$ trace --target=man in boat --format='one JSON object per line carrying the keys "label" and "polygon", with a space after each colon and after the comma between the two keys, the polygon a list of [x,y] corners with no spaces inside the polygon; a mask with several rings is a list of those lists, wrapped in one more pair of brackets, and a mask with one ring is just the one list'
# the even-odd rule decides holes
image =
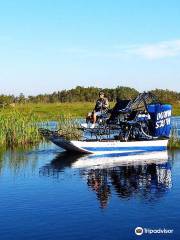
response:
{"label": "man in boat", "polygon": [[86,119],[86,124],[82,124],[83,127],[87,128],[87,124],[90,120],[91,123],[92,121],[92,124],[90,128],[94,128],[95,126],[96,120],[97,122],[97,117],[101,117],[102,115],[107,113],[108,112],[109,104],[108,100],[105,96],[104,92],[102,91],[99,92],[99,97],[96,102],[95,106],[92,112],[89,113]]}

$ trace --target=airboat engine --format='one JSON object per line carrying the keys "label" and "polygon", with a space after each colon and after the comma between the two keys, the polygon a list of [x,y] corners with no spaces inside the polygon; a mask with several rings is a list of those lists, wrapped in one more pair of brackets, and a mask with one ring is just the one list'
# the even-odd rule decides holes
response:
{"label": "airboat engine", "polygon": [[164,137],[168,138],[170,134],[171,128],[171,122],[172,106],[168,104],[164,104],[156,103],[157,104],[153,104],[147,105],[147,110],[151,117],[151,124],[152,122],[151,130],[151,135],[155,137]]}

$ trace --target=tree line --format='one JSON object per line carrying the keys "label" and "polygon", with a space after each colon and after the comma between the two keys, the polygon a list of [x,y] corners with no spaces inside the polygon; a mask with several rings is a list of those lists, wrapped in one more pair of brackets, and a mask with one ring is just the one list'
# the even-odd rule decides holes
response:
{"label": "tree line", "polygon": [[[0,95],[0,105],[7,105],[15,103],[53,103],[60,102],[62,103],[67,102],[93,102],[98,98],[98,94],[101,89],[105,94],[109,101],[116,101],[117,97],[121,99],[132,99],[136,97],[139,93],[135,88],[126,87],[122,86],[119,86],[115,88],[105,88],[89,87],[85,87],[77,86],[77,87],[69,90],[65,90],[54,92],[51,94],[40,94],[35,96],[31,96],[25,97],[25,96],[22,92],[19,96],[9,95],[3,95],[5,94]],[[180,103],[180,92],[171,91],[166,89],[167,90],[160,89],[156,89],[151,91],[153,93],[158,97],[161,102],[168,103]]]}

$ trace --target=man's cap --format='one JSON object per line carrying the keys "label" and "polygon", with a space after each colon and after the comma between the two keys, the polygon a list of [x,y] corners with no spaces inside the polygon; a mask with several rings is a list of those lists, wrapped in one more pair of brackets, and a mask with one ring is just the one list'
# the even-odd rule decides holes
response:
{"label": "man's cap", "polygon": [[103,91],[101,91],[100,90],[99,95],[105,95]]}

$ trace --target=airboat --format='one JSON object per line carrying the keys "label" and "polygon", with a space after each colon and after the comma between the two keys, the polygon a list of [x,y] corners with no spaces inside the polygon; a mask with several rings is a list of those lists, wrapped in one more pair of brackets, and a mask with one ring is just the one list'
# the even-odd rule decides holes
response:
{"label": "airboat", "polygon": [[87,127],[79,123],[77,130],[82,133],[80,139],[69,138],[59,130],[39,129],[40,134],[44,136],[48,140],[67,151],[101,155],[106,155],[114,157],[117,156],[124,156],[133,154],[141,154],[149,152],[153,152],[166,151],[171,129],[171,118],[172,106],[169,104],[162,104],[152,92],[142,92],[134,100],[122,100],[117,98],[115,106],[110,110],[97,119],[96,128],[90,128],[91,121],[87,122]]}

